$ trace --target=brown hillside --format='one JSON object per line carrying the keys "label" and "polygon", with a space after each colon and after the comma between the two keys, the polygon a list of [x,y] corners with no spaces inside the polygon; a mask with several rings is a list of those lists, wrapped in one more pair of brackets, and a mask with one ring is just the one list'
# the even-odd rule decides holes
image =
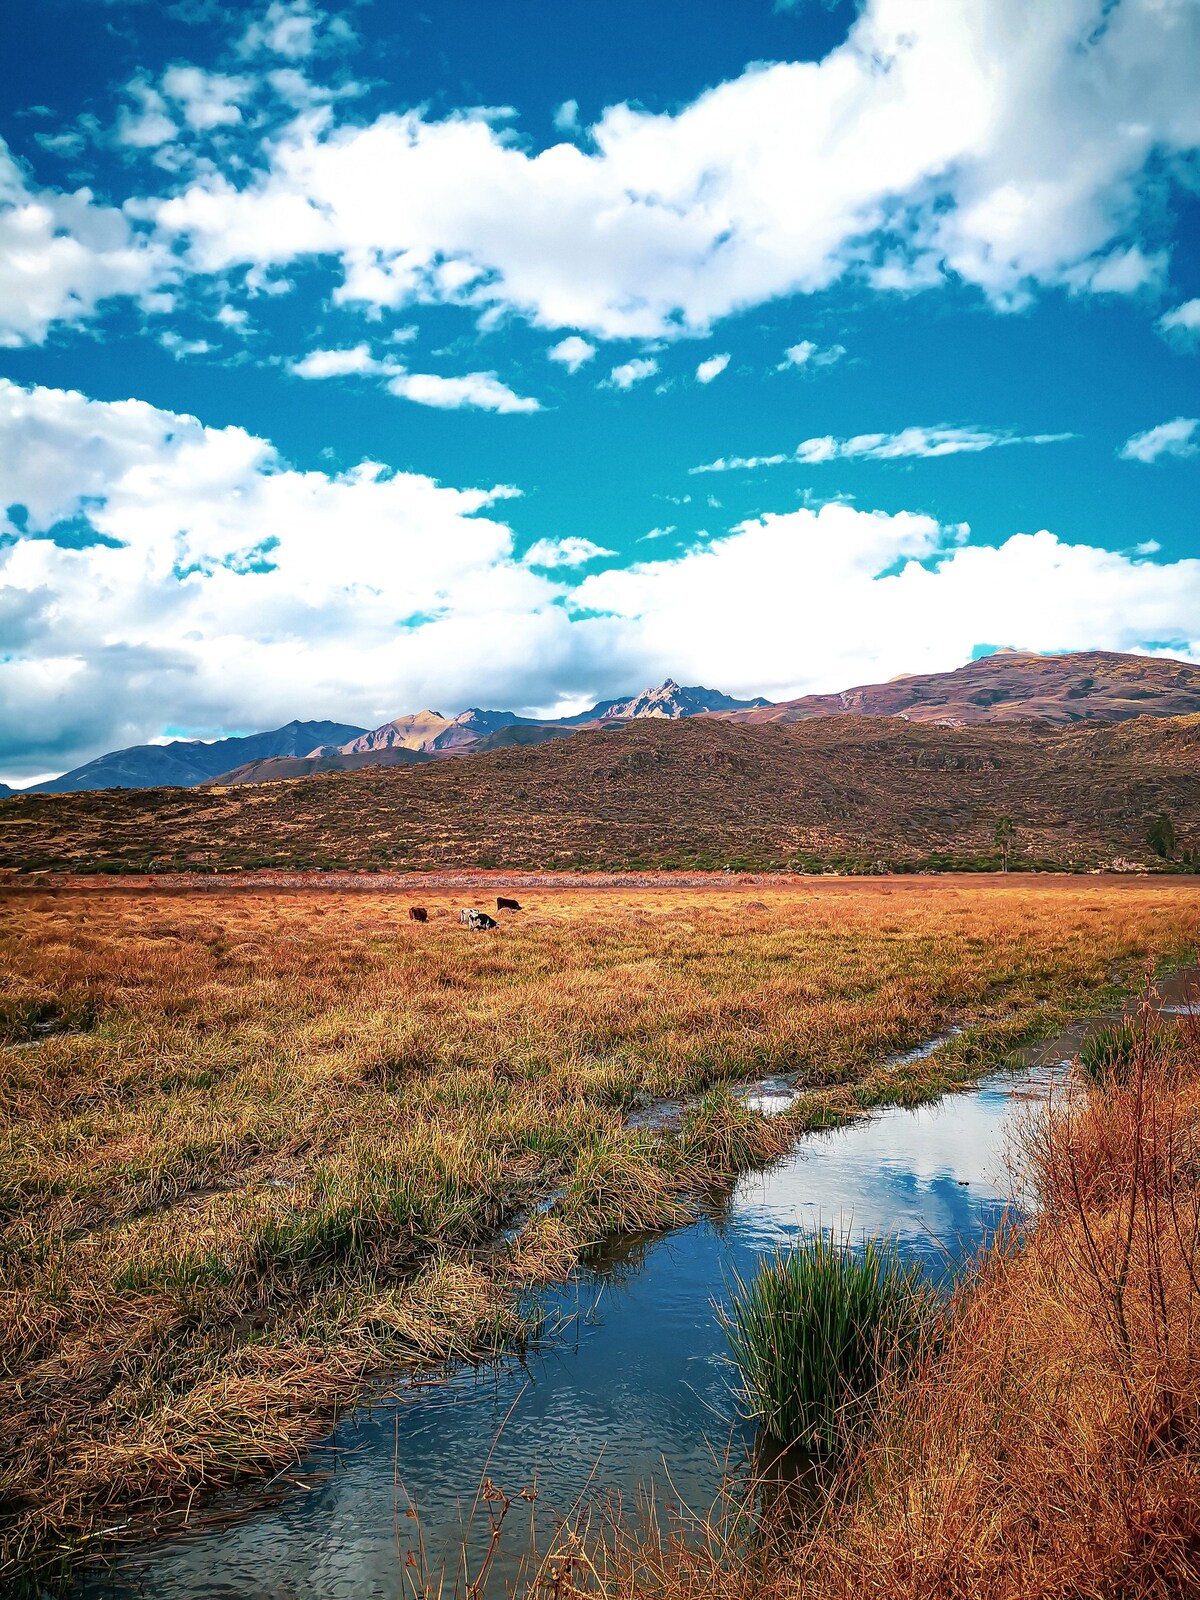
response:
{"label": "brown hillside", "polygon": [[244,764],[209,781],[208,785],[271,783],[331,772],[357,770],[367,766],[397,766],[419,764],[433,758],[422,752],[397,744],[366,749],[353,753],[333,751],[325,754],[302,757],[271,757]]}
{"label": "brown hillside", "polygon": [[882,684],[862,686],[833,694],[808,696],[755,709],[714,715],[741,722],[795,721],[832,715],[902,716],[911,721],[963,724],[1035,719],[1058,723],[1100,720],[1118,721],[1143,716],[1180,716],[1200,712],[1200,667],[1176,660],[1098,651],[1051,656],[1003,651],[944,673],[907,676]]}
{"label": "brown hillside", "polygon": [[372,767],[266,786],[19,797],[0,803],[0,867],[98,870],[278,867],[659,867],[819,865],[823,862],[995,861],[994,820],[1003,812],[1015,820],[1020,854],[1066,865],[1108,864],[1117,856],[1153,861],[1145,839],[1149,822],[1163,810],[1173,818],[1181,847],[1200,845],[1200,716],[1064,728],[1029,723],[953,728],[846,716],[763,727],[705,719],[635,721],[617,730],[412,767]]}

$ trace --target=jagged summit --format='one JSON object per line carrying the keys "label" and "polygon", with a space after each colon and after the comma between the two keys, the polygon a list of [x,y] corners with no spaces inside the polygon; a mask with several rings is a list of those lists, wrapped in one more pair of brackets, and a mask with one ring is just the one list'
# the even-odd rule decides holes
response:
{"label": "jagged summit", "polygon": [[589,711],[564,720],[564,724],[575,726],[595,721],[609,721],[648,717],[675,719],[718,711],[750,710],[770,704],[761,696],[751,700],[742,700],[702,686],[682,687],[674,678],[667,678],[660,686],[648,688],[629,698],[598,703]]}

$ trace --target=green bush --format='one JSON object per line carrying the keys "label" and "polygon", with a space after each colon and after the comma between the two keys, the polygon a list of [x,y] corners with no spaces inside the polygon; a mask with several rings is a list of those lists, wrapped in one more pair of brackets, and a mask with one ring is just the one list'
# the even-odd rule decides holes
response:
{"label": "green bush", "polygon": [[868,1416],[868,1401],[887,1369],[911,1362],[933,1305],[918,1268],[903,1265],[893,1243],[871,1238],[855,1249],[848,1232],[839,1238],[822,1231],[765,1261],[749,1286],[738,1277],[731,1308],[721,1316],[735,1362],[740,1370],[751,1415],[780,1442],[831,1451],[861,1429]]}

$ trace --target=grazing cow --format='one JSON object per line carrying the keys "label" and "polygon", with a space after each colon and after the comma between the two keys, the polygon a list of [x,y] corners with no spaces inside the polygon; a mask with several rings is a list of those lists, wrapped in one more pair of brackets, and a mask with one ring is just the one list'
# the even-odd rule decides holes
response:
{"label": "grazing cow", "polygon": [[473,931],[480,931],[492,929],[498,926],[496,920],[486,913],[474,908],[461,908],[460,913],[460,923],[467,926]]}
{"label": "grazing cow", "polygon": [[516,899],[503,897],[497,897],[496,905],[498,910],[507,910],[518,911],[522,909],[519,902]]}
{"label": "grazing cow", "polygon": [[409,918],[415,922],[422,923],[428,922],[428,913],[425,907],[411,906],[409,909]]}

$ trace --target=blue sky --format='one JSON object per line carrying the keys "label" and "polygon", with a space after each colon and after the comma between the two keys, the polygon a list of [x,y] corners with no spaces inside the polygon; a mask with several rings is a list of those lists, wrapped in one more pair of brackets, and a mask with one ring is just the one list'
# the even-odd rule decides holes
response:
{"label": "blue sky", "polygon": [[1200,659],[1200,3],[1196,0],[870,0],[866,3],[451,3],[426,5],[43,0],[6,20],[0,96],[0,777],[25,783],[117,745],[176,733],[207,738],[312,715],[371,723],[419,706],[570,710],[666,676],[776,697],[954,665],[985,647],[1147,649]]}

